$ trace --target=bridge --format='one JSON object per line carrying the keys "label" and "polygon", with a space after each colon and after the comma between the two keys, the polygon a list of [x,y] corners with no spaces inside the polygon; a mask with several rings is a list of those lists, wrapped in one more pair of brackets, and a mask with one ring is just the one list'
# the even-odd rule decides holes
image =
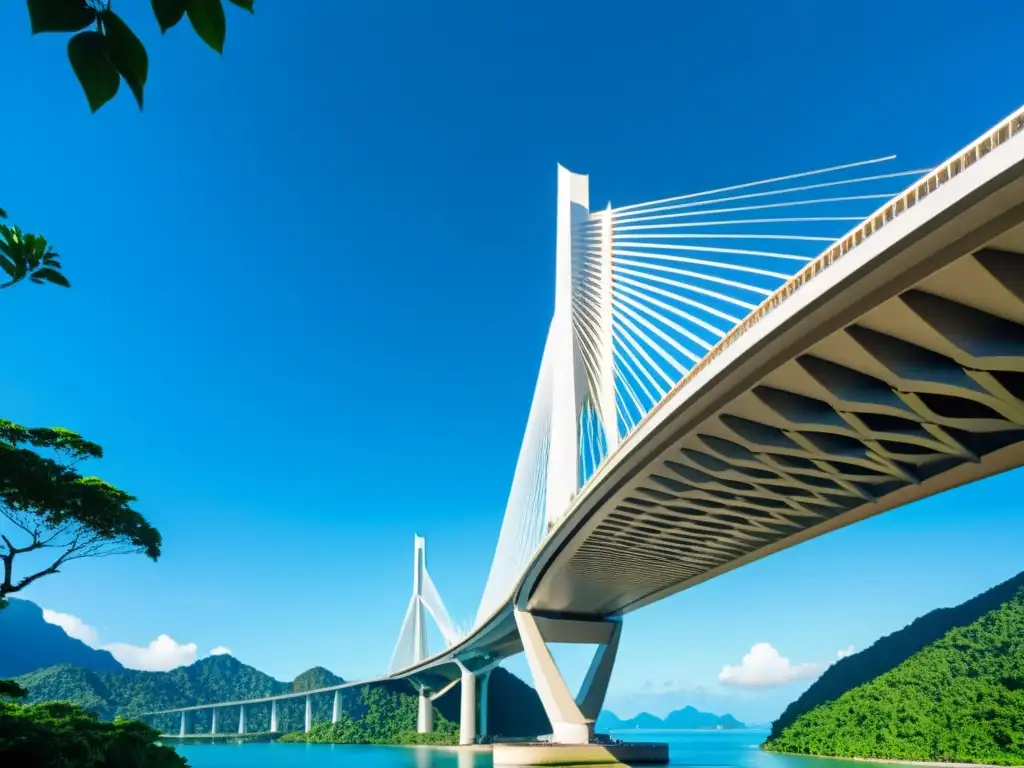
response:
{"label": "bridge", "polygon": [[[388,671],[376,679],[252,700],[180,707],[146,715],[180,714],[181,736],[193,712],[239,707],[242,733],[248,708],[270,707],[270,731],[277,731],[277,702],[304,697],[308,732],[314,696],[333,696],[333,720],[339,719],[346,687],[406,678],[419,693],[419,731],[432,730],[432,701],[461,683],[460,743],[472,745],[487,728],[487,673],[504,659],[523,651],[557,744],[586,744],[604,699],[626,614],[758,559],[879,513],[1021,465],[1024,459],[1024,107],[933,169],[878,172],[879,158],[653,201],[591,211],[588,178],[558,167],[554,308],[494,558],[473,627],[462,631],[452,622],[427,571],[424,541],[415,538],[413,590]],[[599,645],[579,693],[571,693],[546,646],[553,641]],[[441,631],[446,647],[432,654],[427,648],[427,615]],[[904,190],[862,194],[904,176],[915,178]]]}

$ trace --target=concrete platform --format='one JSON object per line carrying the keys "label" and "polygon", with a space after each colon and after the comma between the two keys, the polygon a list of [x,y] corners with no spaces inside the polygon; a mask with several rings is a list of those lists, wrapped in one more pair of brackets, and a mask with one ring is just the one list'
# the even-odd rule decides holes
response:
{"label": "concrete platform", "polygon": [[493,763],[496,768],[500,766],[584,766],[624,764],[629,765],[668,764],[669,758],[668,745],[664,743],[573,744],[558,744],[537,742],[511,744],[493,744]]}

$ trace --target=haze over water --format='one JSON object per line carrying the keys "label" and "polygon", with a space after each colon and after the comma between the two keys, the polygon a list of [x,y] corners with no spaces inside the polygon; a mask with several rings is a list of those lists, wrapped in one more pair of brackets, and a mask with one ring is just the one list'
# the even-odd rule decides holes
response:
{"label": "haze over water", "polygon": [[[193,768],[348,768],[492,768],[490,752],[470,752],[435,748],[307,744],[248,743],[187,745],[178,748]],[[731,731],[614,731],[612,735],[623,740],[668,742],[670,746],[670,765],[699,768],[866,768],[870,763],[764,753],[758,748],[767,736],[768,731],[751,729]]]}

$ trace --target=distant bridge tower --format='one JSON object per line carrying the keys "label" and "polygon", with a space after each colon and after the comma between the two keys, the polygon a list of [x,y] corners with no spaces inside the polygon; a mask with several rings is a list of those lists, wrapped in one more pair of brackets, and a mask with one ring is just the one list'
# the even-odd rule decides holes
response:
{"label": "distant bridge tower", "polygon": [[[424,538],[416,534],[414,542],[413,590],[389,668],[390,674],[419,664],[430,656],[428,647],[426,615],[430,613],[448,645],[452,645],[460,639],[427,569]],[[432,692],[424,686],[420,686],[419,697],[418,730],[422,733],[431,732],[433,728]]]}

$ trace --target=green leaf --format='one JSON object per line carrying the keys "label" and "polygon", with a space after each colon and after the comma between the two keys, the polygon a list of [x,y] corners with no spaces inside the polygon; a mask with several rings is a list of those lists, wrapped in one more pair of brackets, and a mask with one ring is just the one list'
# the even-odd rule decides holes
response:
{"label": "green leaf", "polygon": [[140,109],[143,107],[143,89],[148,79],[148,55],[142,43],[130,28],[112,10],[104,10],[101,15],[106,35],[109,57],[117,70],[128,85],[136,99]]}
{"label": "green leaf", "polygon": [[68,54],[71,65],[86,95],[92,112],[95,112],[116,95],[120,82],[119,74],[109,56],[105,37],[100,32],[89,31],[79,33],[70,39],[68,45]]}
{"label": "green leaf", "polygon": [[27,0],[32,33],[51,32],[76,32],[87,27],[96,21],[96,12],[83,0]]}
{"label": "green leaf", "polygon": [[195,31],[199,37],[218,53],[222,53],[226,34],[226,21],[223,6],[221,0],[186,0],[186,12]]}
{"label": "green leaf", "polygon": [[166,31],[179,23],[184,16],[186,5],[186,0],[151,0],[151,5],[160,27],[162,33],[166,33]]}
{"label": "green leaf", "polygon": [[51,282],[51,283],[65,287],[70,287],[70,283],[58,270],[44,267],[35,271],[32,275],[33,279],[37,278]]}
{"label": "green leaf", "polygon": [[251,13],[254,13],[254,0],[228,0],[233,4]]}

